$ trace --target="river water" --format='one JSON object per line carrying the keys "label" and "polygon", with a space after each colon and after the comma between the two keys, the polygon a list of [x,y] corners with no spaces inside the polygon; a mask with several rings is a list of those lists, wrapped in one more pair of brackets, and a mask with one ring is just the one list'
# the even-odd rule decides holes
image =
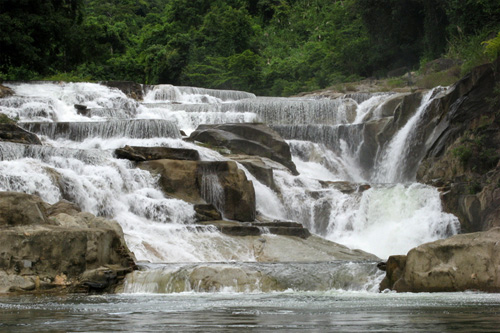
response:
{"label": "river water", "polygon": [[[44,146],[30,146],[0,142],[0,190],[35,194],[52,204],[62,199],[70,200],[92,214],[114,219],[122,226],[128,246],[141,262],[141,270],[128,276],[122,292],[116,295],[44,297],[30,296],[0,298],[0,331],[143,331],[232,332],[238,330],[261,332],[272,331],[354,332],[365,331],[450,331],[469,332],[499,331],[500,298],[497,294],[464,293],[409,294],[379,293],[377,287],[384,274],[376,269],[376,262],[317,262],[312,259],[306,262],[260,263],[250,247],[211,228],[194,228],[194,205],[164,195],[155,177],[128,161],[115,158],[112,150],[128,145],[197,149],[204,161],[226,160],[219,153],[182,140],[179,129],[188,134],[204,123],[265,122],[281,134],[290,145],[298,176],[281,169],[274,170],[275,189],[262,184],[240,165],[254,184],[258,213],[266,218],[300,222],[317,236],[374,254],[383,259],[393,254],[403,254],[419,244],[450,236],[459,232],[458,218],[443,212],[437,189],[415,182],[415,171],[421,152],[415,129],[425,118],[427,104],[446,89],[438,88],[422,96],[421,103],[406,115],[396,115],[402,94],[353,94],[337,100],[298,98],[262,98],[245,92],[210,90],[166,85],[151,87],[140,104],[118,90],[91,83],[12,83],[16,96],[0,99],[0,112],[18,119],[20,126],[38,133]],[[369,189],[346,194],[335,185],[341,181]],[[78,114],[73,104],[82,104],[88,107],[87,115]]]}
{"label": "river water", "polygon": [[238,331],[253,332],[381,332],[498,332],[500,325],[500,298],[497,294],[459,293],[408,294],[357,292],[331,290],[324,292],[296,292],[290,291],[270,293],[198,293],[192,292],[173,294],[131,294],[84,296],[44,297],[29,296],[5,298],[0,299],[0,331],[23,332],[55,332],[122,331],[145,332],[149,331],[208,332],[234,332]]}

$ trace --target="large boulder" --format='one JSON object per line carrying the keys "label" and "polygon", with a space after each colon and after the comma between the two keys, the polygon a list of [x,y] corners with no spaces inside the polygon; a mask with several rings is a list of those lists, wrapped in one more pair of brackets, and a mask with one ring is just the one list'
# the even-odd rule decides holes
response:
{"label": "large boulder", "polygon": [[189,140],[201,142],[216,147],[225,147],[235,154],[240,154],[255,155],[271,159],[287,167],[292,173],[297,174],[296,167],[291,159],[290,147],[288,145],[279,134],[264,124],[258,123],[238,123],[234,124],[206,125],[201,125],[190,135]]}
{"label": "large boulder", "polygon": [[500,292],[500,228],[494,228],[489,231],[457,235],[446,239],[424,244],[409,251],[406,257],[402,256],[390,257],[387,266],[387,278],[382,282],[381,289],[389,288],[401,292],[437,292],[475,290],[490,292]]}
{"label": "large boulder", "polygon": [[247,180],[245,173],[237,167],[236,163],[232,161],[193,161],[171,160],[164,159],[142,162],[137,166],[160,176],[160,183],[164,192],[168,195],[194,204],[212,204],[225,218],[240,221],[251,221],[255,220],[256,208],[255,194],[252,182]]}
{"label": "large boulder", "polygon": [[55,205],[49,205],[35,196],[22,193],[8,192],[0,192],[0,293],[13,291],[20,292],[72,292],[111,291],[124,278],[125,274],[132,271],[135,267],[133,254],[127,248],[121,228],[117,222],[80,212],[78,208],[67,202],[62,202]]}

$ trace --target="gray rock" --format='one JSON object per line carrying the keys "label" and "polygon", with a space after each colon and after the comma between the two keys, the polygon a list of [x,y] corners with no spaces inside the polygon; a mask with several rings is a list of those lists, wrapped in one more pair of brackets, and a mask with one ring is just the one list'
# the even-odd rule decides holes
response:
{"label": "gray rock", "polygon": [[91,288],[80,283],[87,272],[104,267],[114,272],[115,279],[101,289],[111,291],[123,277],[125,273],[133,270],[135,266],[133,254],[127,248],[121,228],[117,222],[94,216],[89,213],[81,213],[72,205],[64,201],[52,206],[41,201],[38,197],[22,193],[8,192],[0,192],[0,292],[17,291],[38,291],[52,289],[62,292],[88,292]]}
{"label": "gray rock", "polygon": [[407,256],[400,256],[390,257],[387,263],[387,275],[380,289],[389,288],[401,292],[445,292],[471,290],[478,290],[488,292],[500,292],[500,228],[493,228],[488,231],[457,235],[449,238],[421,245],[409,251]]}
{"label": "gray rock", "polygon": [[239,123],[237,124],[207,125],[201,125],[190,135],[189,140],[193,141],[197,141],[218,147],[225,147],[235,154],[242,153],[242,154],[253,155],[269,158],[287,167],[293,174],[297,174],[296,168],[291,159],[290,149],[287,143],[283,140],[279,134],[264,124],[256,123]]}

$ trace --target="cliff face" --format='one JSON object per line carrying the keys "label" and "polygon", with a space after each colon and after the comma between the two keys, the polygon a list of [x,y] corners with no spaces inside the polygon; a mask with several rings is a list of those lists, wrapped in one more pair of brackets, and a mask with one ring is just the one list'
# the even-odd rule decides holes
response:
{"label": "cliff face", "polygon": [[426,153],[419,167],[417,174],[418,181],[439,187],[442,191],[442,199],[445,210],[459,217],[463,232],[483,231],[500,225],[500,57],[495,62],[478,67],[454,85],[441,97],[434,100],[428,111],[428,121],[419,129],[425,139]]}

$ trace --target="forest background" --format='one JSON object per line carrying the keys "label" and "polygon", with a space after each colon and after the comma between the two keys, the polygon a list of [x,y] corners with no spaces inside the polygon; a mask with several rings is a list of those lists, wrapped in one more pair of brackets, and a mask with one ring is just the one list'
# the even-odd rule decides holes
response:
{"label": "forest background", "polygon": [[393,69],[419,70],[430,60],[442,57],[455,60],[461,74],[482,63],[490,61],[500,54],[500,0],[213,0],[0,0],[0,80],[55,80],[78,81],[126,80],[149,84],[166,83],[211,88],[245,90],[261,95],[287,96],[369,77],[383,77]]}

